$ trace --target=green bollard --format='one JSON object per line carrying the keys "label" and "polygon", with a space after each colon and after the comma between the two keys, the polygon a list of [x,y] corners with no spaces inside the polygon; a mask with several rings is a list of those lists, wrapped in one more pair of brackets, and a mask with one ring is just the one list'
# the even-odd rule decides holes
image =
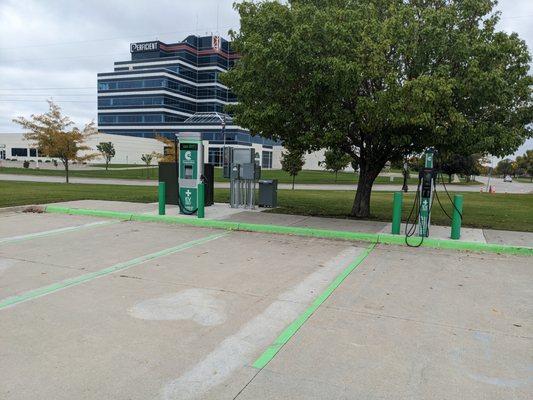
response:
{"label": "green bollard", "polygon": [[460,239],[460,233],[462,220],[463,208],[463,195],[456,194],[453,199],[454,207],[452,218],[451,229],[451,239],[457,240]]}
{"label": "green bollard", "polygon": [[400,234],[401,220],[402,214],[403,192],[395,192],[393,198],[393,208],[392,225],[392,229],[391,233],[396,235]]}
{"label": "green bollard", "polygon": [[198,203],[197,218],[204,218],[205,216],[205,186],[203,182],[200,182],[198,186]]}
{"label": "green bollard", "polygon": [[159,182],[158,189],[158,193],[159,211],[159,215],[165,215],[166,209],[165,211],[166,203],[166,186],[165,182]]}

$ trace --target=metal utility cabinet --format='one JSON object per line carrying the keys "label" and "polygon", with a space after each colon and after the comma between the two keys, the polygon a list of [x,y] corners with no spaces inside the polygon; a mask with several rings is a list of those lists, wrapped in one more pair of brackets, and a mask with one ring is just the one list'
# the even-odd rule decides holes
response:
{"label": "metal utility cabinet", "polygon": [[265,207],[272,208],[277,207],[277,190],[278,180],[259,180],[259,196],[258,207]]}

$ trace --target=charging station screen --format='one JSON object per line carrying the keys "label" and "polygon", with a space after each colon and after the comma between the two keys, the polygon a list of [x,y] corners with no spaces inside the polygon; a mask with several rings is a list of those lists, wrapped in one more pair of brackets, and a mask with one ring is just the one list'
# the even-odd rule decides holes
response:
{"label": "charging station screen", "polygon": [[192,179],[193,177],[193,165],[184,165],[184,179]]}
{"label": "charging station screen", "polygon": [[192,143],[183,143],[181,144],[180,145],[180,150],[197,150],[198,148],[198,144]]}

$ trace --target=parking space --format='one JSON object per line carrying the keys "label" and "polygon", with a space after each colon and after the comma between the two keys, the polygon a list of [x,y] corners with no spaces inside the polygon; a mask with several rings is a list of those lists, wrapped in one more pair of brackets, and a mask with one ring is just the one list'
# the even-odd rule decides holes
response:
{"label": "parking space", "polygon": [[[79,216],[13,213],[2,216],[0,251],[0,399],[48,398],[53,399],[237,399],[467,398],[471,399],[528,398],[533,388],[531,347],[533,334],[533,271],[529,258],[383,246],[376,247],[301,327],[262,370],[253,367],[254,362],[294,320],[298,319],[323,291],[366,251],[368,244],[280,235],[225,231],[163,224],[113,221]],[[43,235],[38,233],[76,226],[80,228]],[[98,221],[106,224],[84,227]],[[26,235],[24,240],[6,240]]]}

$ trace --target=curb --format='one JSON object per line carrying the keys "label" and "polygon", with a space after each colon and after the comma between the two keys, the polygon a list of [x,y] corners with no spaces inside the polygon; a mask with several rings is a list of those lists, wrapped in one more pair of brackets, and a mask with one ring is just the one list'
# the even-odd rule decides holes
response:
{"label": "curb", "polygon": [[[78,209],[56,206],[45,206],[45,212],[52,213],[92,216],[119,219],[128,221],[159,222],[209,228],[279,234],[357,241],[406,246],[405,236],[380,233],[368,233],[330,230],[272,225],[203,219],[193,219],[163,215],[148,215],[125,212],[84,209]],[[507,245],[471,242],[464,242],[447,239],[439,239],[426,238],[421,245],[424,247],[443,249],[459,250],[528,256],[533,256],[533,247]]]}

